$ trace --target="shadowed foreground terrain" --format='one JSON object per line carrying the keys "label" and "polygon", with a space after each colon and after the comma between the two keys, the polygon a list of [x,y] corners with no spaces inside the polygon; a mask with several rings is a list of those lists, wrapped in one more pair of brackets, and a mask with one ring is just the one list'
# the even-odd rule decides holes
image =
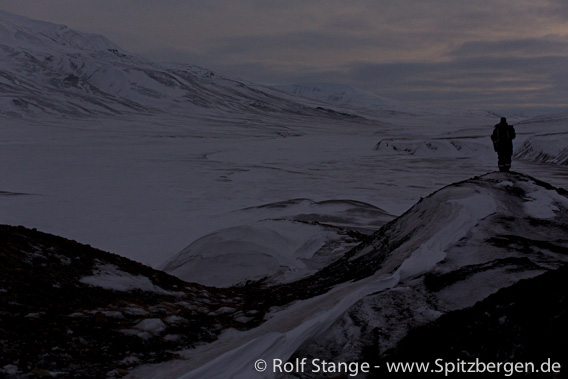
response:
{"label": "shadowed foreground terrain", "polygon": [[[0,374],[6,377],[21,378],[40,376],[77,377],[120,377],[137,368],[136,377],[148,376],[144,365],[177,361],[172,372],[158,370],[164,378],[190,373],[188,377],[214,377],[215,372],[202,376],[191,357],[191,351],[207,344],[210,348],[203,370],[214,364],[226,377],[251,369],[246,361],[276,354],[284,360],[307,357],[347,362],[363,361],[382,365],[389,362],[477,359],[488,361],[538,362],[550,359],[565,366],[568,349],[567,289],[567,192],[519,173],[490,173],[445,187],[423,199],[401,216],[388,223],[343,256],[311,276],[290,283],[270,285],[264,280],[226,288],[216,288],[190,283],[122,257],[77,242],[22,227],[0,225]],[[260,352],[255,357],[240,356],[238,347],[250,341],[252,345],[277,334],[280,342],[269,346],[280,350]],[[240,331],[235,340],[220,332],[230,329]],[[536,377],[564,377],[565,372],[552,376],[539,373]],[[233,369],[229,362],[241,361],[239,368]],[[387,375],[374,371],[371,375]]]}

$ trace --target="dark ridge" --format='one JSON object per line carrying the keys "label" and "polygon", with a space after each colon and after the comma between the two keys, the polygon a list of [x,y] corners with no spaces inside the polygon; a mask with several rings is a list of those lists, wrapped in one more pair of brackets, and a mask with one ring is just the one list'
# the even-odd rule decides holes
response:
{"label": "dark ridge", "polygon": [[477,273],[494,269],[498,267],[506,267],[510,270],[518,270],[522,269],[531,270],[535,270],[542,269],[527,257],[519,258],[511,257],[509,258],[500,259],[482,264],[465,266],[445,274],[427,273],[424,277],[424,282],[428,290],[435,292],[437,292],[457,282],[465,280]]}
{"label": "dark ridge", "polygon": [[[430,362],[434,370],[438,369],[433,363],[438,359],[454,363],[459,360],[471,362],[477,359],[482,362],[532,362],[538,370],[542,362],[558,362],[562,368],[560,373],[544,373],[516,374],[512,377],[541,378],[568,378],[568,264],[531,279],[522,280],[513,286],[502,289],[468,309],[450,312],[431,323],[413,330],[400,342],[396,348],[383,354],[369,347],[363,360],[383,367],[380,371],[375,371],[372,377],[444,377],[443,373],[400,374],[389,376],[386,370],[386,362]],[[448,377],[466,377],[478,375],[482,377],[504,377],[504,371],[492,376],[488,374],[473,374],[453,373]]]}
{"label": "dark ridge", "polygon": [[[44,376],[51,372],[61,373],[61,377],[91,377],[122,376],[135,366],[145,363],[156,363],[177,357],[173,352],[215,340],[222,329],[228,328],[247,329],[260,323],[265,313],[253,310],[258,305],[256,300],[246,297],[247,293],[241,289],[217,289],[189,283],[131,260],[66,239],[26,228],[0,225],[0,376],[6,373],[3,367],[15,365],[19,373],[12,377]],[[149,281],[154,289],[113,290],[82,283],[81,278],[93,275],[101,265],[112,265],[125,276]],[[136,327],[144,320],[156,321],[163,330],[155,332]]]}
{"label": "dark ridge", "polygon": [[366,118],[355,114],[337,111],[329,108],[326,108],[319,106],[316,109],[319,111],[324,112],[324,114],[330,115],[334,117],[340,118],[355,119],[365,120]]}

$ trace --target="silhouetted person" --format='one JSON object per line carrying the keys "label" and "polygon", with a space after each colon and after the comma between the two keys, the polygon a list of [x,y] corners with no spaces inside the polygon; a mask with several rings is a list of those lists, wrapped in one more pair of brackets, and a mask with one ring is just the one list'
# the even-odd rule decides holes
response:
{"label": "silhouetted person", "polygon": [[493,142],[494,149],[498,154],[498,163],[499,171],[508,172],[511,166],[511,159],[513,151],[513,145],[512,141],[516,136],[515,130],[513,126],[508,124],[505,117],[501,117],[500,123],[495,125],[491,138]]}

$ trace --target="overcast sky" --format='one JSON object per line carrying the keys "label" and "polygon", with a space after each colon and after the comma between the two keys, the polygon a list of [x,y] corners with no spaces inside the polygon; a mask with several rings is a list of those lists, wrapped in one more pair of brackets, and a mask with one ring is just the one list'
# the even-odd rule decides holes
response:
{"label": "overcast sky", "polygon": [[415,102],[423,105],[489,109],[499,111],[524,108],[555,111],[568,110],[568,1],[562,0],[217,0],[0,0],[0,9],[33,18],[67,25],[75,29],[102,34],[125,49],[152,59],[195,64],[229,76],[266,84],[322,82],[351,84],[383,96]]}

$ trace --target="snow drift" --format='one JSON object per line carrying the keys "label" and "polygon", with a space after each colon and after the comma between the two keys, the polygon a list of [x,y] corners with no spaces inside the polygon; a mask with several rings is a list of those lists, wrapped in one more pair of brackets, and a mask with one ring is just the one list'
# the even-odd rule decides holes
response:
{"label": "snow drift", "polygon": [[[161,269],[184,280],[212,286],[223,287],[245,283],[249,281],[262,280],[266,284],[274,284],[294,281],[314,273],[341,257],[345,252],[359,243],[363,238],[394,217],[382,210],[369,204],[350,200],[340,200],[316,202],[306,199],[293,199],[245,209],[233,212],[240,222],[238,225],[221,229],[197,239],[175,256],[162,265]],[[244,220],[250,220],[250,224],[244,224]]]}

